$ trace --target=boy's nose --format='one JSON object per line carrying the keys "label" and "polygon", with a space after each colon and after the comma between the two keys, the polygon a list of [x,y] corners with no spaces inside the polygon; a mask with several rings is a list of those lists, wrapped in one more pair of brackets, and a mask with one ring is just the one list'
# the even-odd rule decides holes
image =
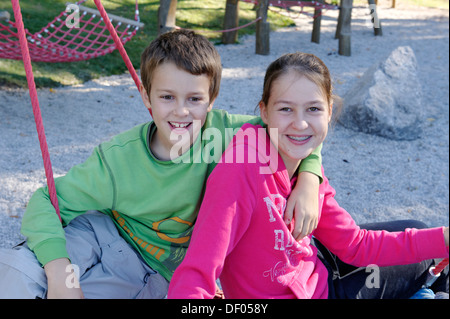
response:
{"label": "boy's nose", "polygon": [[184,116],[188,114],[189,113],[186,104],[183,102],[178,102],[174,110],[174,114],[178,116]]}

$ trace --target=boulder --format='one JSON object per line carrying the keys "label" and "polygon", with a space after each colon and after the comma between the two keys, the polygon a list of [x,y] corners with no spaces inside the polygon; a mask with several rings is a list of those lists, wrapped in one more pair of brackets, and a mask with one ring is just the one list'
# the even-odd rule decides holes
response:
{"label": "boulder", "polygon": [[408,46],[402,46],[394,50],[387,59],[379,62],[370,67],[351,89],[343,96],[343,112],[338,120],[342,125],[353,130],[376,135],[395,140],[413,140],[419,138],[422,131],[421,127],[423,122],[424,107],[422,103],[422,91],[417,72],[417,62],[413,50]]}

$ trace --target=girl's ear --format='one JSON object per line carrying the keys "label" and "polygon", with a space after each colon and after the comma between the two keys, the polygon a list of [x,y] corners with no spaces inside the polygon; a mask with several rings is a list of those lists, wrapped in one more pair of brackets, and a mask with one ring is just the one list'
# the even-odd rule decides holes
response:
{"label": "girl's ear", "polygon": [[143,101],[145,106],[150,110],[151,109],[151,105],[150,101],[149,96],[146,91],[142,83],[140,85],[140,91],[141,97]]}
{"label": "girl's ear", "polygon": [[259,105],[261,118],[263,122],[267,125],[268,121],[267,122],[268,116],[267,107],[265,103],[262,101],[260,101]]}
{"label": "girl's ear", "polygon": [[330,123],[332,119],[333,109],[333,102],[331,102],[329,109],[329,120],[328,122]]}

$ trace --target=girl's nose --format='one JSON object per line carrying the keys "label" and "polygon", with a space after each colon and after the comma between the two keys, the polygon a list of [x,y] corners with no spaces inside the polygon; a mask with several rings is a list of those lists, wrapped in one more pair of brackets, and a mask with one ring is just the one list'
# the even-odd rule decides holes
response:
{"label": "girl's nose", "polygon": [[292,125],[292,127],[298,130],[303,130],[307,128],[308,127],[308,123],[306,120],[304,115],[302,114],[295,114],[293,117],[291,125]]}

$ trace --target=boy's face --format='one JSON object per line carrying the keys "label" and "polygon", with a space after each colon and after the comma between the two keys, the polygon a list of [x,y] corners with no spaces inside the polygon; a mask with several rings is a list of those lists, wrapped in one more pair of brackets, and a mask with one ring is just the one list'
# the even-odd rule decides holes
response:
{"label": "boy's face", "polygon": [[193,143],[197,138],[206,119],[207,114],[212,108],[214,101],[210,101],[209,96],[210,81],[207,75],[193,75],[179,68],[173,62],[165,62],[155,69],[152,79],[150,96],[141,85],[141,93],[144,103],[152,112],[153,119],[156,125],[157,129],[150,143],[150,147],[154,155],[162,160],[172,160],[188,150]]}

